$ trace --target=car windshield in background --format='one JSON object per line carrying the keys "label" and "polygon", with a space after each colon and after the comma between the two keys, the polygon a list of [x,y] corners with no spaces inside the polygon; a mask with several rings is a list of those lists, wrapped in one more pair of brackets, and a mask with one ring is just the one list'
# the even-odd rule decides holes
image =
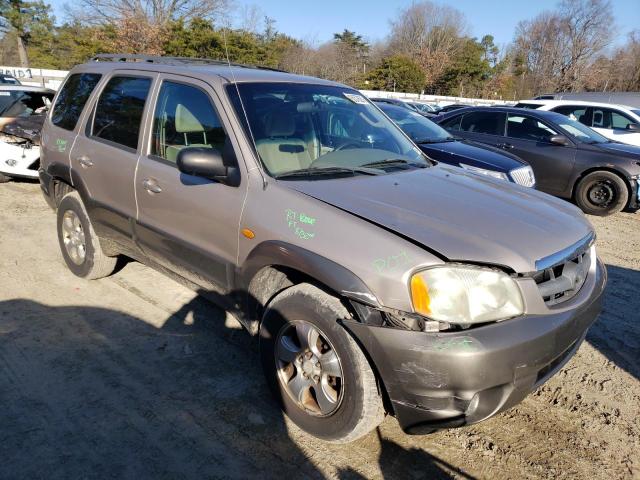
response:
{"label": "car windshield in background", "polygon": [[41,113],[50,107],[53,98],[53,94],[39,92],[12,90],[0,90],[0,117],[27,117],[35,113]]}
{"label": "car windshield in background", "polygon": [[631,112],[632,112],[636,115],[640,116],[640,110],[634,109],[632,109]]}
{"label": "car windshield in background", "polygon": [[331,175],[343,173],[354,174],[382,174],[396,170],[428,166],[428,161],[418,148],[390,121],[356,90],[338,87],[309,84],[277,83],[241,83],[227,86],[227,90],[238,117],[242,122],[248,138],[253,138],[258,155],[269,174],[275,177],[293,176],[298,173],[316,176],[323,171]]}
{"label": "car windshield in background", "polygon": [[564,117],[561,119],[557,119],[556,122],[563,130],[579,141],[587,143],[610,143],[611,140],[579,122],[568,117]]}
{"label": "car windshield in background", "polygon": [[0,84],[15,85],[20,85],[20,82],[14,77],[6,75],[0,75]]}
{"label": "car windshield in background", "polygon": [[438,143],[453,140],[453,137],[444,129],[419,114],[397,107],[381,104],[378,106],[413,140],[417,143]]}

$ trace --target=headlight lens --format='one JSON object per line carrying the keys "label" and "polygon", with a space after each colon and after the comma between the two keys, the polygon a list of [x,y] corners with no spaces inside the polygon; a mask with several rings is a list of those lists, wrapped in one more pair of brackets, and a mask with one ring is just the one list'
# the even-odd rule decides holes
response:
{"label": "headlight lens", "polygon": [[460,166],[465,169],[476,173],[504,180],[509,180],[507,174],[502,172],[491,170],[476,167],[461,163]]}
{"label": "headlight lens", "polygon": [[515,281],[503,272],[486,268],[462,265],[450,265],[424,270],[413,275],[410,282],[412,300],[415,311],[434,320],[458,324],[471,324],[502,320],[523,314],[524,308],[521,292]]}

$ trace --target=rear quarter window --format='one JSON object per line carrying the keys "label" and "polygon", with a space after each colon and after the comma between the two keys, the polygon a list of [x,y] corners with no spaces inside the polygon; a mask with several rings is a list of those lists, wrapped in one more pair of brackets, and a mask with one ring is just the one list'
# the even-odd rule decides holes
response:
{"label": "rear quarter window", "polygon": [[102,74],[86,73],[80,74],[72,74],[67,80],[60,91],[52,112],[51,120],[53,124],[67,130],[73,130],[88,99],[101,77]]}

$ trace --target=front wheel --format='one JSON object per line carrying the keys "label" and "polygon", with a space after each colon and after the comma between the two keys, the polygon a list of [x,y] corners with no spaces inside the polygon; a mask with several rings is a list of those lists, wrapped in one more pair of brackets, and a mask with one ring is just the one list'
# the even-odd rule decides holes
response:
{"label": "front wheel", "polygon": [[301,284],[289,288],[276,296],[270,303],[264,314],[260,329],[260,352],[264,370],[270,386],[288,417],[303,430],[323,440],[338,443],[351,442],[366,434],[380,424],[384,417],[382,399],[377,387],[376,378],[368,361],[360,348],[338,321],[350,315],[338,299],[310,284]]}
{"label": "front wheel", "polygon": [[597,171],[589,174],[580,180],[576,188],[575,200],[577,204],[585,213],[600,216],[607,216],[621,211],[627,204],[629,195],[627,187],[623,179],[614,173],[607,171]]}

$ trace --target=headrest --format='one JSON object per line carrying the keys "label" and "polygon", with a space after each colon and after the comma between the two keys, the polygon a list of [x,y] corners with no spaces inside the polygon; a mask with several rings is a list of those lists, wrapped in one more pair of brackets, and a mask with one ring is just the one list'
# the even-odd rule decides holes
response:
{"label": "headrest", "polygon": [[269,137],[287,137],[292,135],[295,131],[295,119],[292,113],[287,111],[276,111],[269,114],[265,120],[265,134]]}
{"label": "headrest", "polygon": [[178,104],[176,108],[175,121],[175,128],[178,133],[182,133],[203,132],[204,130],[203,126],[189,110],[182,104]]}
{"label": "headrest", "polygon": [[522,123],[523,126],[530,128],[538,128],[538,124],[536,120],[530,117],[525,117]]}
{"label": "headrest", "polygon": [[594,122],[598,123],[602,123],[603,119],[603,115],[602,112],[598,111],[596,112],[594,112]]}

